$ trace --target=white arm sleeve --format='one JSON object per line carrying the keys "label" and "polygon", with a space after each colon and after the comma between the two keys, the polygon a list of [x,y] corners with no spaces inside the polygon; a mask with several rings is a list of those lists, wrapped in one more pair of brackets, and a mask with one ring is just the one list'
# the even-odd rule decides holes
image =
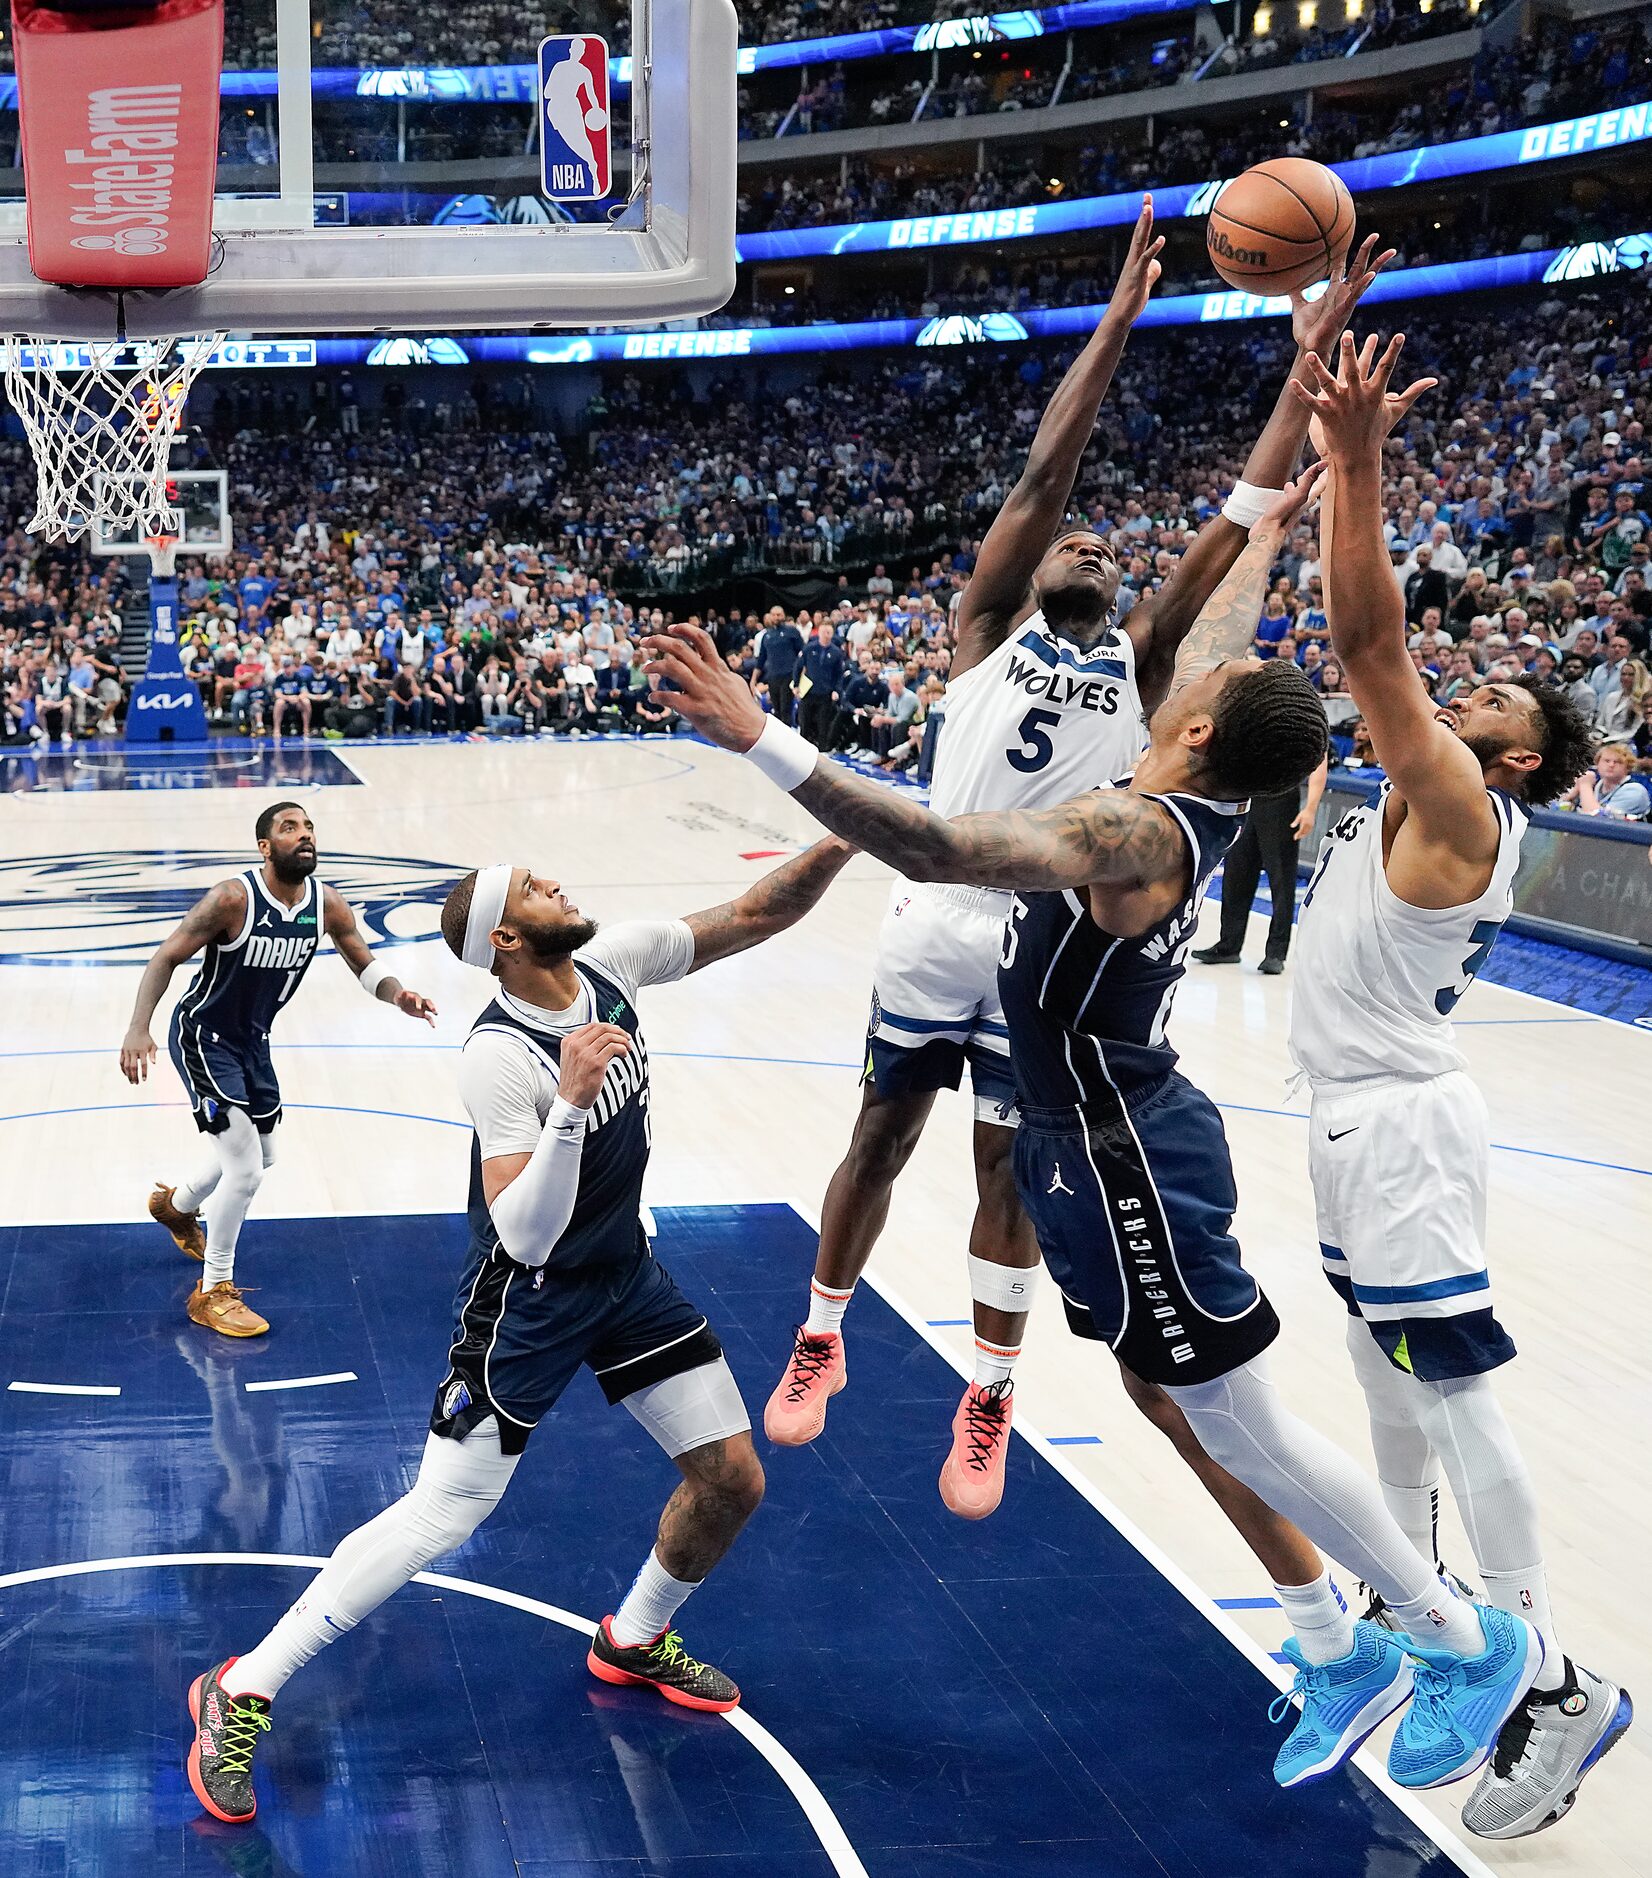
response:
{"label": "white arm sleeve", "polygon": [[682,920],[654,921],[626,921],[604,930],[577,955],[622,984],[634,996],[641,987],[681,980],[693,968],[695,948],[692,932]]}
{"label": "white arm sleeve", "polygon": [[509,1036],[482,1031],[472,1036],[463,1049],[460,1071],[460,1094],[476,1128],[482,1161],[528,1152],[528,1163],[490,1205],[489,1212],[504,1251],[514,1260],[530,1267],[544,1266],[568,1224],[577,1192],[587,1111],[555,1097],[542,1127],[537,1109],[546,1077],[554,1080],[554,1070]]}

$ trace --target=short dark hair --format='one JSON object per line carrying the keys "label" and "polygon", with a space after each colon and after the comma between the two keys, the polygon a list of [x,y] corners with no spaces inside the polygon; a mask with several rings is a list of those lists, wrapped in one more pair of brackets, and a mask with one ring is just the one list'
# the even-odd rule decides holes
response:
{"label": "short dark hair", "polygon": [[440,923],[442,935],[455,957],[462,959],[467,925],[479,873],[473,869],[455,884],[444,901]]}
{"label": "short dark hair", "polygon": [[288,809],[296,809],[303,813],[303,804],[289,799],[275,803],[265,808],[259,815],[255,824],[255,839],[261,842],[270,838],[273,827],[278,816]]}
{"label": "short dark hair", "polygon": [[1533,806],[1545,806],[1556,801],[1591,764],[1595,748],[1592,722],[1563,689],[1542,685],[1527,675],[1510,681],[1532,699],[1542,726],[1541,761],[1537,768],[1524,774],[1521,791],[1522,799]]}
{"label": "short dark hair", "polygon": [[1236,800],[1285,792],[1312,773],[1328,750],[1328,723],[1317,691],[1292,660],[1274,658],[1226,683],[1212,708],[1212,735],[1203,755],[1209,792],[1219,799]]}

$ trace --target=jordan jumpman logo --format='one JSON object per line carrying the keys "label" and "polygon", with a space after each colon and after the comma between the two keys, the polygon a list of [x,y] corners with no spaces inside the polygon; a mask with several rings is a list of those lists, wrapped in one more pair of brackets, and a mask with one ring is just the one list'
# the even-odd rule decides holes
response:
{"label": "jordan jumpman logo", "polygon": [[1047,1194],[1063,1193],[1076,1198],[1074,1190],[1067,1186],[1062,1178],[1058,1161],[1055,1166],[1051,1183],[1047,1190]]}

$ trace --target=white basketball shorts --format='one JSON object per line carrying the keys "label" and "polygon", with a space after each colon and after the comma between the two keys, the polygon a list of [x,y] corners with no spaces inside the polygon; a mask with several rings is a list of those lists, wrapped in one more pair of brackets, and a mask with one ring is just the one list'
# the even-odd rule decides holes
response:
{"label": "white basketball shorts", "polygon": [[1485,1246],[1489,1138],[1487,1108],[1469,1075],[1455,1071],[1422,1081],[1393,1081],[1313,1093],[1309,1158],[1325,1274],[1353,1314],[1364,1320],[1379,1345],[1398,1366],[1430,1381],[1481,1374],[1511,1359],[1516,1349],[1494,1315]]}
{"label": "white basketball shorts", "polygon": [[864,1076],[884,1096],[960,1087],[965,1062],[969,1065],[977,1119],[1014,1127],[1016,1122],[1007,1030],[997,988],[997,970],[1011,897],[1008,892],[896,881],[879,935]]}

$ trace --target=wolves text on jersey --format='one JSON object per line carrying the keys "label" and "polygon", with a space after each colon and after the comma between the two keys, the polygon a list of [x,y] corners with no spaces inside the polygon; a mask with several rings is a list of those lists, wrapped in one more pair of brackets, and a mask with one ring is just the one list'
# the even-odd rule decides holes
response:
{"label": "wolves text on jersey", "polygon": [[1009,681],[1030,695],[1042,697],[1057,705],[1069,706],[1110,716],[1117,714],[1124,687],[1120,684],[1034,663],[1011,653],[1008,663]]}

